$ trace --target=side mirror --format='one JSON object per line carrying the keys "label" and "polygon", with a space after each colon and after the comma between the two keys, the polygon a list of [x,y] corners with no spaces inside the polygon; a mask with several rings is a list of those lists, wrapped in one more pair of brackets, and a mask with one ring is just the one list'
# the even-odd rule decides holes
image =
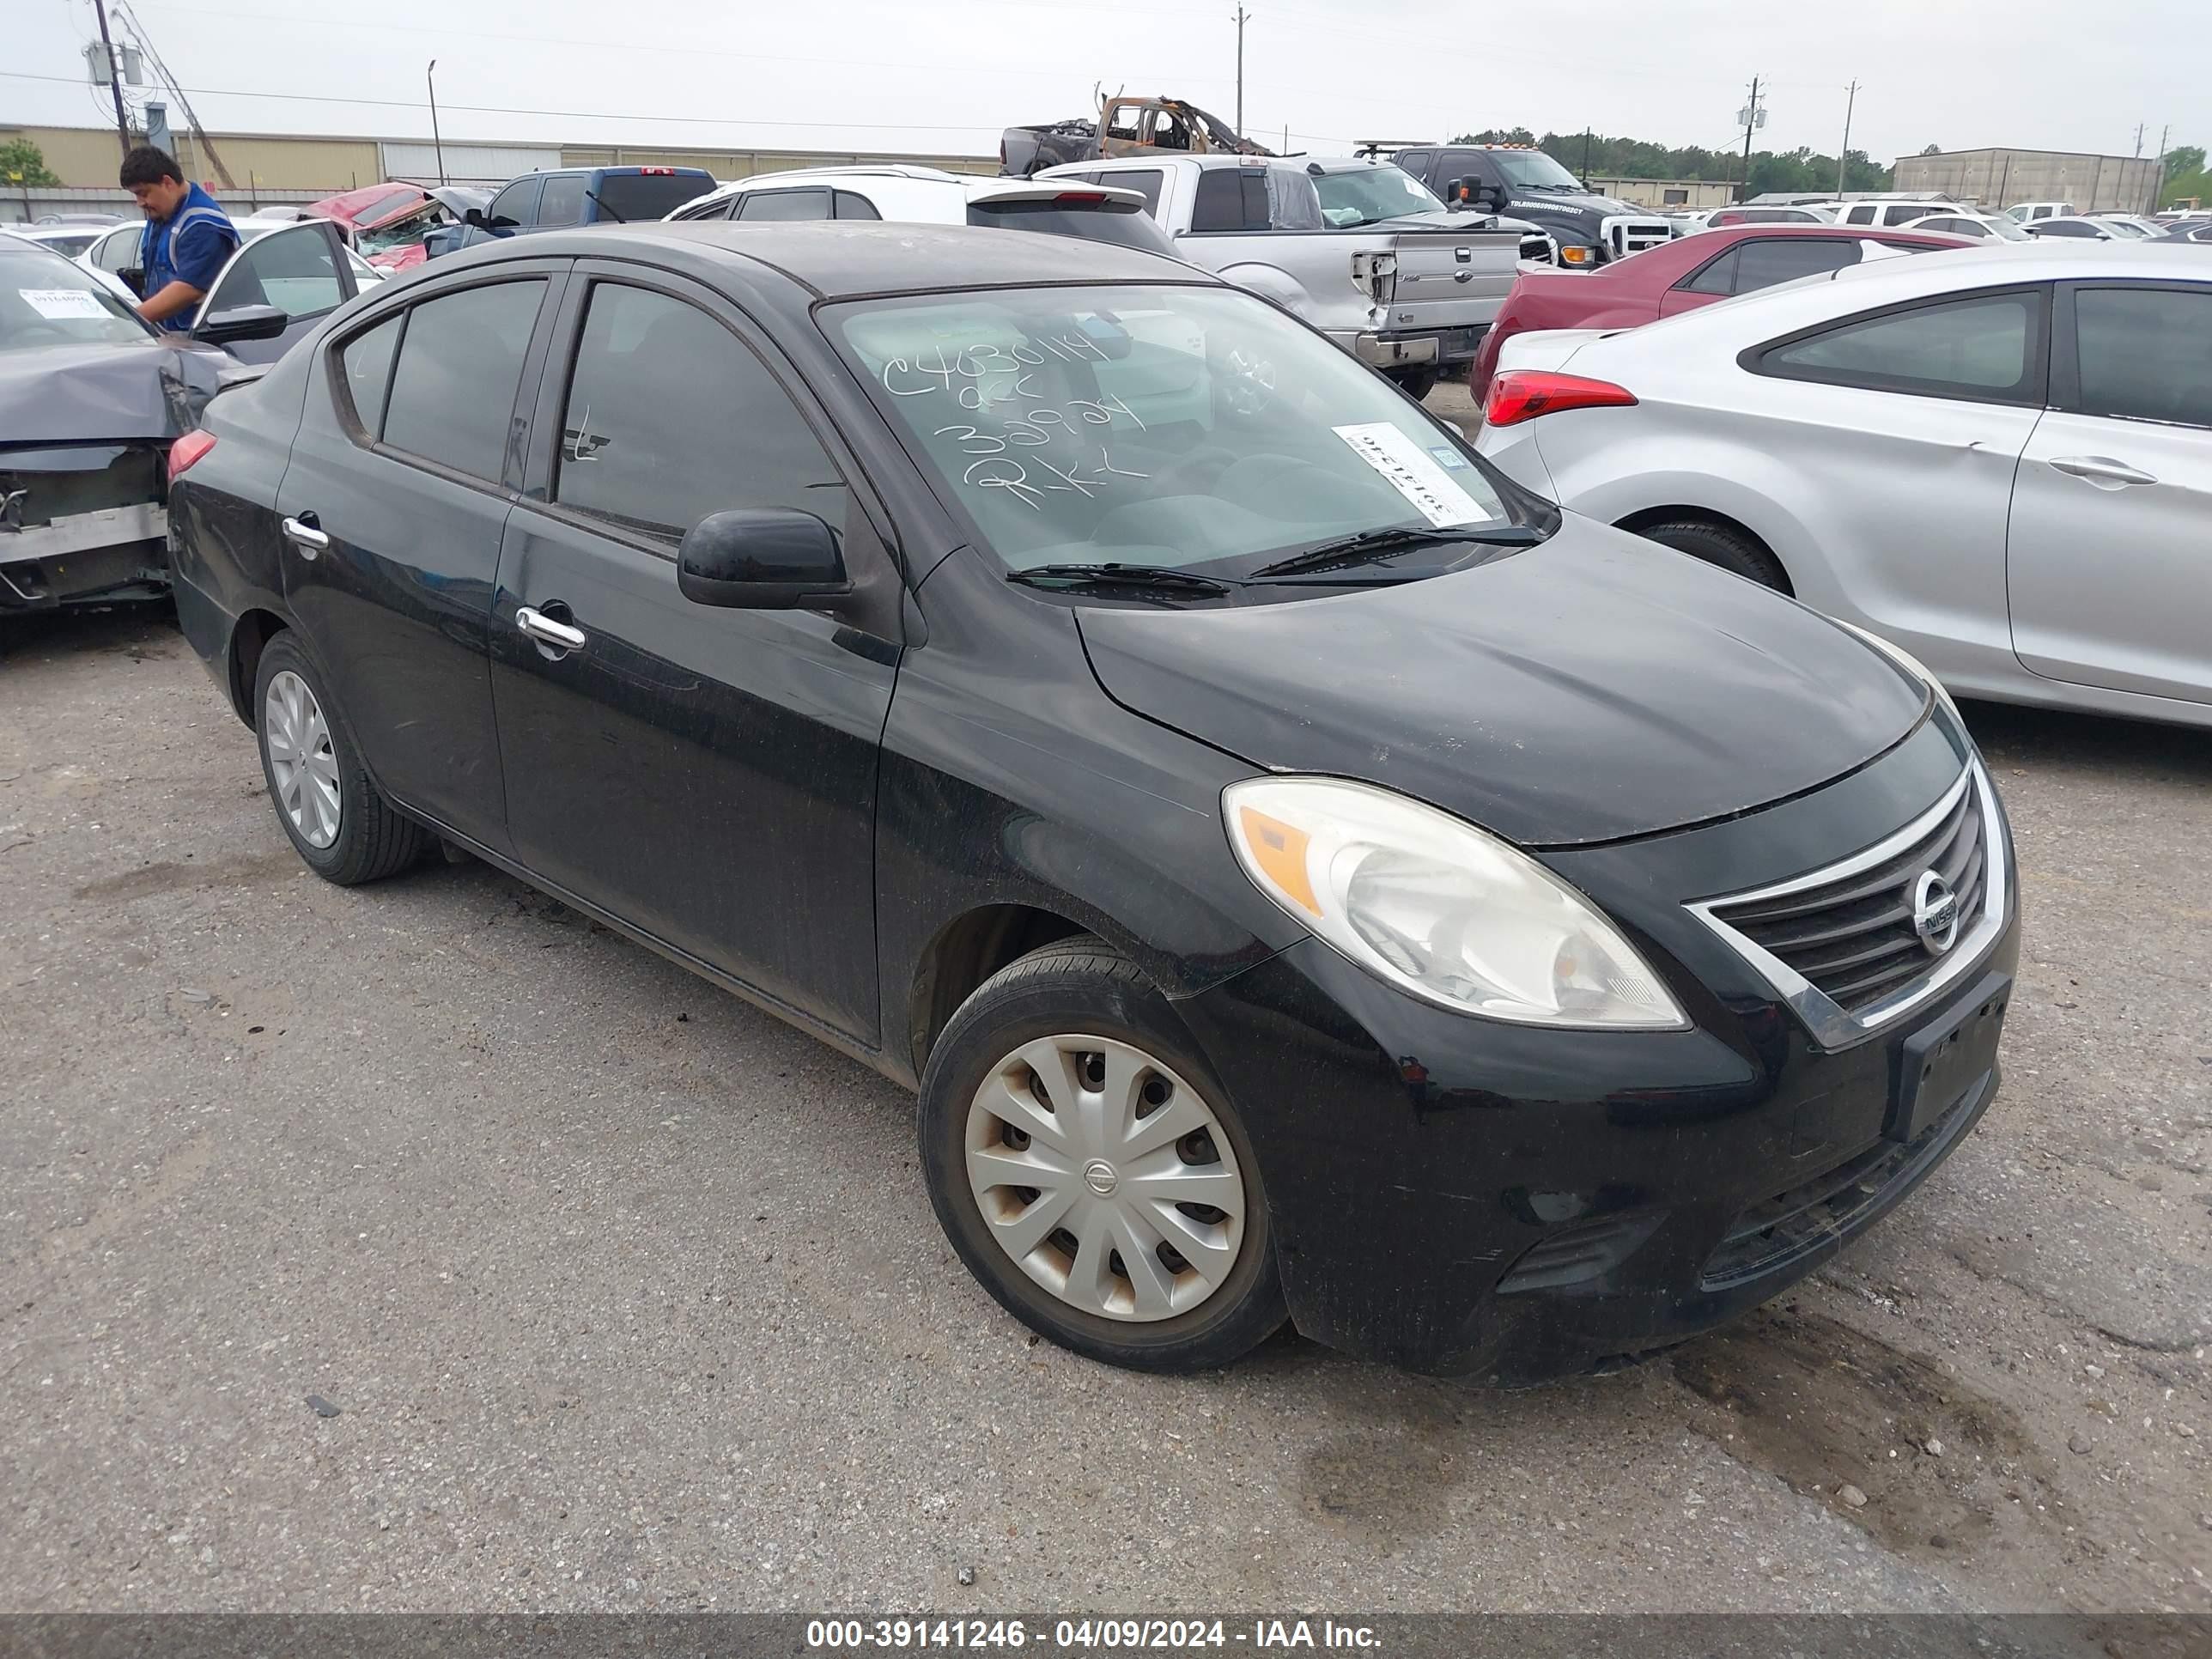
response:
{"label": "side mirror", "polygon": [[204,343],[221,345],[243,342],[271,340],[282,337],[292,319],[279,307],[264,304],[240,306],[211,313],[191,330],[192,337]]}
{"label": "side mirror", "polygon": [[805,511],[776,508],[728,510],[711,514],[694,526],[684,538],[678,553],[679,592],[696,604],[728,608],[763,609],[809,609],[848,594],[852,590],[836,535],[823,520]]}
{"label": "side mirror", "polygon": [[482,210],[473,207],[465,210],[462,216],[461,222],[469,228],[487,230],[490,228]]}

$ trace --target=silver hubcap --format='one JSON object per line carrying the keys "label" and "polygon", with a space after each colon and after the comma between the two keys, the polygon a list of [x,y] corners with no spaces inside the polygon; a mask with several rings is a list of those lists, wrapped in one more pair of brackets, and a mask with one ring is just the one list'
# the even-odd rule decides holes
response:
{"label": "silver hubcap", "polygon": [[282,671],[271,678],[264,703],[263,732],[279,807],[301,838],[319,849],[329,847],[336,840],[341,822],[338,778],[329,728],[322,710],[304,679],[291,671]]}
{"label": "silver hubcap", "polygon": [[1187,1312],[1217,1291],[1237,1261],[1244,1237],[1248,1197],[1228,1137],[1201,1095],[1170,1068],[1135,1047],[1097,1036],[1066,1035],[1039,1039],[1006,1055],[988,1075],[971,1102],[966,1126],[966,1162],[971,1189],[989,1232],[1023,1272],[1061,1300],[1091,1315],[1134,1322],[1155,1321]]}

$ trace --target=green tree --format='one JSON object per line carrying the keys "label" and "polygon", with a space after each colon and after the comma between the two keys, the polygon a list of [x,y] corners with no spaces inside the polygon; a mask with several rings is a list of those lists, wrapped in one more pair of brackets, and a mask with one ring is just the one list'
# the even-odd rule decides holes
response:
{"label": "green tree", "polygon": [[0,143],[0,184],[13,189],[58,187],[63,181],[46,166],[41,149],[30,140],[19,138]]}
{"label": "green tree", "polygon": [[2198,146],[2178,146],[2167,151],[2164,159],[2163,180],[2159,195],[2161,206],[2191,202],[2203,203],[2212,200],[2212,174],[2206,171],[2207,149]]}

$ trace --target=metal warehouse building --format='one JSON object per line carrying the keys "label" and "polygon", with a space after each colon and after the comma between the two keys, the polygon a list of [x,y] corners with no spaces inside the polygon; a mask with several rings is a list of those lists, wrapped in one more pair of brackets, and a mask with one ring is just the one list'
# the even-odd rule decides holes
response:
{"label": "metal warehouse building", "polygon": [[1894,167],[1894,186],[1899,192],[1930,192],[1992,210],[2028,201],[2065,201],[2082,213],[2116,211],[2142,213],[2154,210],[2161,178],[2160,162],[2154,158],[2008,149],[1979,149],[1898,158]]}

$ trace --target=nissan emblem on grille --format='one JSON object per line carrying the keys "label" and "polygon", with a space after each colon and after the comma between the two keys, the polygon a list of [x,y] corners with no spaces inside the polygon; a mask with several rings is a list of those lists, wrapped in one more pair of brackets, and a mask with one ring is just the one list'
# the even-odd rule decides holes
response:
{"label": "nissan emblem on grille", "polygon": [[1950,884],[1935,870],[1927,870],[1917,878],[1913,891],[1912,926],[1929,955],[1942,955],[1957,940],[1961,910],[1956,896]]}

